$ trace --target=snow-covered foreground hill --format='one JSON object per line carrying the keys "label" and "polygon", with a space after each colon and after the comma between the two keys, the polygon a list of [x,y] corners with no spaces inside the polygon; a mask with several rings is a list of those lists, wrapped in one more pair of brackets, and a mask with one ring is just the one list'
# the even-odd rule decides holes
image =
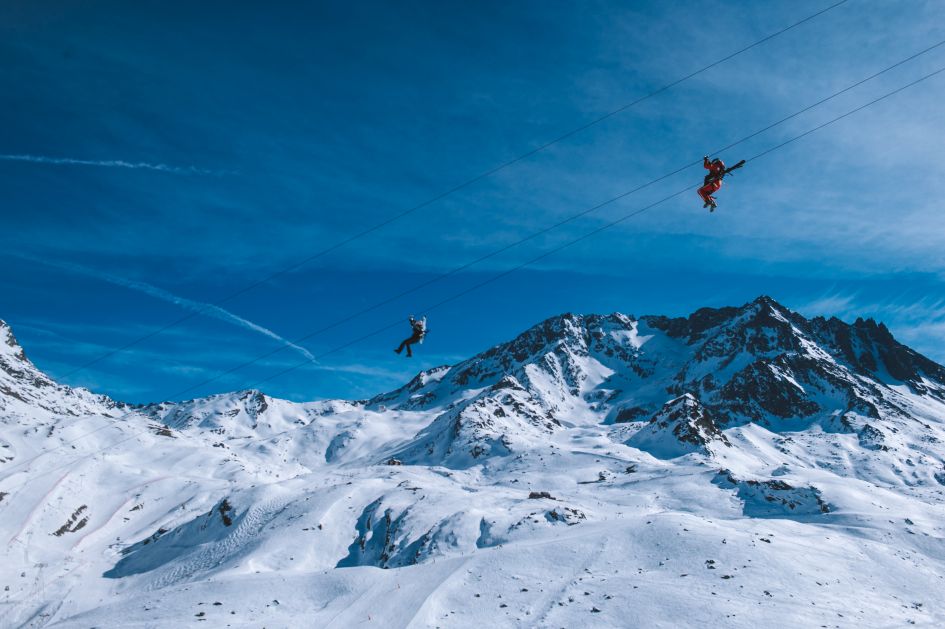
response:
{"label": "snow-covered foreground hill", "polygon": [[134,407],[56,384],[30,364],[5,323],[0,325],[0,585],[0,627],[220,626],[291,627],[415,626],[626,627],[861,627],[944,626],[945,614],[945,369],[896,342],[885,327],[872,321],[806,320],[766,297],[741,307],[701,310],[686,318],[563,315],[462,363],[422,373],[401,389],[369,400],[297,404],[246,391],[186,402]]}

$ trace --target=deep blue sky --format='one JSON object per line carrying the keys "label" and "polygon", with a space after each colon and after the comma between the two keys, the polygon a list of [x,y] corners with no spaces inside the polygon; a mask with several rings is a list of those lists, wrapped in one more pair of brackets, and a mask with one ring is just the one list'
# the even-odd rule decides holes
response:
{"label": "deep blue sky", "polygon": [[[210,303],[833,3],[818,1],[543,2],[378,2],[330,3],[11,1],[0,6],[0,155],[0,197],[0,317],[10,322],[34,362],[55,377],[188,313],[178,299]],[[722,188],[718,213],[710,215],[688,194],[430,313],[431,336],[411,362],[390,351],[409,330],[396,328],[262,385],[271,394],[296,399],[367,396],[397,386],[421,368],[460,360],[561,311],[685,314],[701,306],[741,304],[764,292],[807,315],[870,316],[886,321],[901,340],[945,362],[944,76],[939,76],[751,164]],[[485,180],[224,304],[231,315],[200,316],[64,380],[131,401],[156,401],[281,345],[272,335],[294,339],[722,147],[945,37],[945,8],[935,0],[852,0],[837,9]],[[392,322],[578,235],[701,179],[698,167],[303,344],[316,356]],[[727,160],[750,156],[945,64],[945,46],[723,155]],[[188,395],[248,387],[305,358],[303,349],[287,349]]]}

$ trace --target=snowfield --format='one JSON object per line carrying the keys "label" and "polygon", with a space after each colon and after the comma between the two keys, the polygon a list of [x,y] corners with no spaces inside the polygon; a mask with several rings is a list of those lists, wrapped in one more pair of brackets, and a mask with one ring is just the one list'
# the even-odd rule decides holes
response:
{"label": "snowfield", "polygon": [[741,307],[699,310],[688,318],[561,315],[460,364],[424,371],[401,389],[366,400],[293,403],[248,390],[180,403],[132,406],[53,382],[30,363],[8,326],[0,322],[0,562],[0,627],[752,627],[945,627],[945,369],[897,342],[883,325],[870,320],[805,319],[764,296]]}

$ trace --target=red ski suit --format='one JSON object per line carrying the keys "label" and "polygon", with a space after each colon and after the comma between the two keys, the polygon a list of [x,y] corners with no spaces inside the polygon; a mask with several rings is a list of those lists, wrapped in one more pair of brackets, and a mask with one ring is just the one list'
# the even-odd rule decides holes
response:
{"label": "red ski suit", "polygon": [[698,190],[698,193],[705,203],[710,203],[715,202],[711,195],[722,187],[722,180],[721,176],[725,169],[724,163],[720,161],[714,162],[710,162],[708,158],[704,158],[704,167],[710,171],[705,180],[705,185]]}

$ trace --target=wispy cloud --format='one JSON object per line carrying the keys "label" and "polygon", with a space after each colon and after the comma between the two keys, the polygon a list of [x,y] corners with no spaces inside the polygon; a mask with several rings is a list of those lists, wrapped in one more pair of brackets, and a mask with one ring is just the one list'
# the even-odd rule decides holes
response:
{"label": "wispy cloud", "polygon": [[193,300],[176,295],[156,286],[147,283],[118,276],[71,262],[49,260],[23,254],[10,254],[23,259],[69,272],[94,278],[145,294],[154,298],[174,304],[182,308],[220,320],[272,339],[297,352],[314,364],[318,364],[314,356],[309,350],[286,339],[271,330],[228,311],[218,306]]}
{"label": "wispy cloud", "polygon": [[856,295],[833,291],[822,295],[807,302],[798,305],[793,309],[808,316],[844,316],[856,308]]}
{"label": "wispy cloud", "polygon": [[928,296],[917,297],[912,293],[904,293],[896,296],[877,299],[862,295],[861,291],[845,292],[834,290],[799,305],[795,309],[805,315],[835,316],[846,320],[855,317],[873,317],[887,324],[898,340],[935,359],[941,361],[944,355],[941,340],[945,334],[945,299]]}
{"label": "wispy cloud", "polygon": [[192,166],[173,166],[161,163],[133,162],[122,160],[94,160],[54,157],[23,154],[0,154],[0,160],[55,165],[72,165],[102,167],[119,168],[138,170],[150,170],[176,174],[191,174],[214,175],[225,174],[225,171],[220,171],[203,169]]}
{"label": "wispy cloud", "polygon": [[900,295],[877,299],[862,296],[859,291],[847,292],[833,290],[795,307],[798,311],[808,315],[843,316],[884,316],[898,320],[919,323],[945,322],[945,299],[927,296],[918,297],[910,293],[904,292]]}

